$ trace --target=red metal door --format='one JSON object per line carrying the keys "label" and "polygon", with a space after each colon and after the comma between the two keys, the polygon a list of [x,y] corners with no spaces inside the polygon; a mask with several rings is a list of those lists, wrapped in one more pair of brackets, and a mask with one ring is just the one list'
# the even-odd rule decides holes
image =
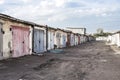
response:
{"label": "red metal door", "polygon": [[27,54],[29,54],[29,35],[28,37],[29,32],[29,28],[24,28],[16,26],[14,26],[12,27],[13,35],[13,39],[12,37],[13,41],[12,39],[13,47],[13,55],[11,56],[16,57],[23,56]]}
{"label": "red metal door", "polygon": [[67,34],[67,46],[70,46],[70,36],[71,35]]}
{"label": "red metal door", "polygon": [[80,36],[78,36],[78,44],[80,44]]}

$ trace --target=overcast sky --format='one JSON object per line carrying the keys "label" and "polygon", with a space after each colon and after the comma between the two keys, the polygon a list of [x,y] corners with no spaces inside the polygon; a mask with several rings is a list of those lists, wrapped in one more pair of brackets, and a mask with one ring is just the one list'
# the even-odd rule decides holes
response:
{"label": "overcast sky", "polygon": [[57,27],[61,28],[70,27],[86,27],[88,32],[96,32],[97,27],[98,28],[102,28],[107,31],[113,31],[120,30],[120,0],[0,0],[0,12],[3,13],[7,14],[14,17],[25,20],[35,22],[39,24],[46,25],[48,25],[52,27]]}

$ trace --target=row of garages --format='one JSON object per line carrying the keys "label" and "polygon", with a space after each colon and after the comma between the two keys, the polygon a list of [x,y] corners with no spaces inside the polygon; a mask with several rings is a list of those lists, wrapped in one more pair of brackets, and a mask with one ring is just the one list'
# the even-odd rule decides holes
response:
{"label": "row of garages", "polygon": [[113,45],[118,45],[116,46],[120,47],[120,31],[118,31],[112,34],[107,37],[107,41]]}
{"label": "row of garages", "polygon": [[0,59],[4,59],[8,58],[24,56],[24,55],[39,54],[43,52],[57,48],[62,48],[72,46],[78,45],[85,42],[89,41],[94,40],[94,37],[90,36],[83,35],[74,33],[70,31],[57,28],[48,27],[47,25],[39,25],[35,23],[30,22],[21,20],[7,15],[1,14],[0,15],[0,31],[1,29],[0,36]]}

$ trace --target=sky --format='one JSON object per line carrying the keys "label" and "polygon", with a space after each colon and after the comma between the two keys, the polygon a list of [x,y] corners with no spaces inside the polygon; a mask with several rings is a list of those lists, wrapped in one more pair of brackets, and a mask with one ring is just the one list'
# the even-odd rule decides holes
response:
{"label": "sky", "polygon": [[120,0],[0,0],[0,13],[3,13],[20,19],[37,23],[37,24],[46,25],[57,28],[57,27],[65,29],[67,27],[83,27],[87,28],[87,32],[90,33],[94,33],[99,28],[103,28],[105,32],[106,31],[115,31],[120,30]]}

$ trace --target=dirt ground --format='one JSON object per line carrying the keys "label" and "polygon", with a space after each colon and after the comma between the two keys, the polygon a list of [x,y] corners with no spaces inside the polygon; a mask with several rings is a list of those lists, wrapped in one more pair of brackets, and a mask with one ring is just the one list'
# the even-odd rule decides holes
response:
{"label": "dirt ground", "polygon": [[104,42],[94,41],[96,42],[91,42],[79,45],[79,46],[74,47],[66,48],[63,53],[55,54],[51,53],[47,53],[43,56],[26,56],[19,58],[15,59],[11,59],[0,61],[0,80],[120,80],[120,55],[118,54],[114,54],[117,53],[113,50],[112,50],[110,46],[104,44],[106,43]]}

